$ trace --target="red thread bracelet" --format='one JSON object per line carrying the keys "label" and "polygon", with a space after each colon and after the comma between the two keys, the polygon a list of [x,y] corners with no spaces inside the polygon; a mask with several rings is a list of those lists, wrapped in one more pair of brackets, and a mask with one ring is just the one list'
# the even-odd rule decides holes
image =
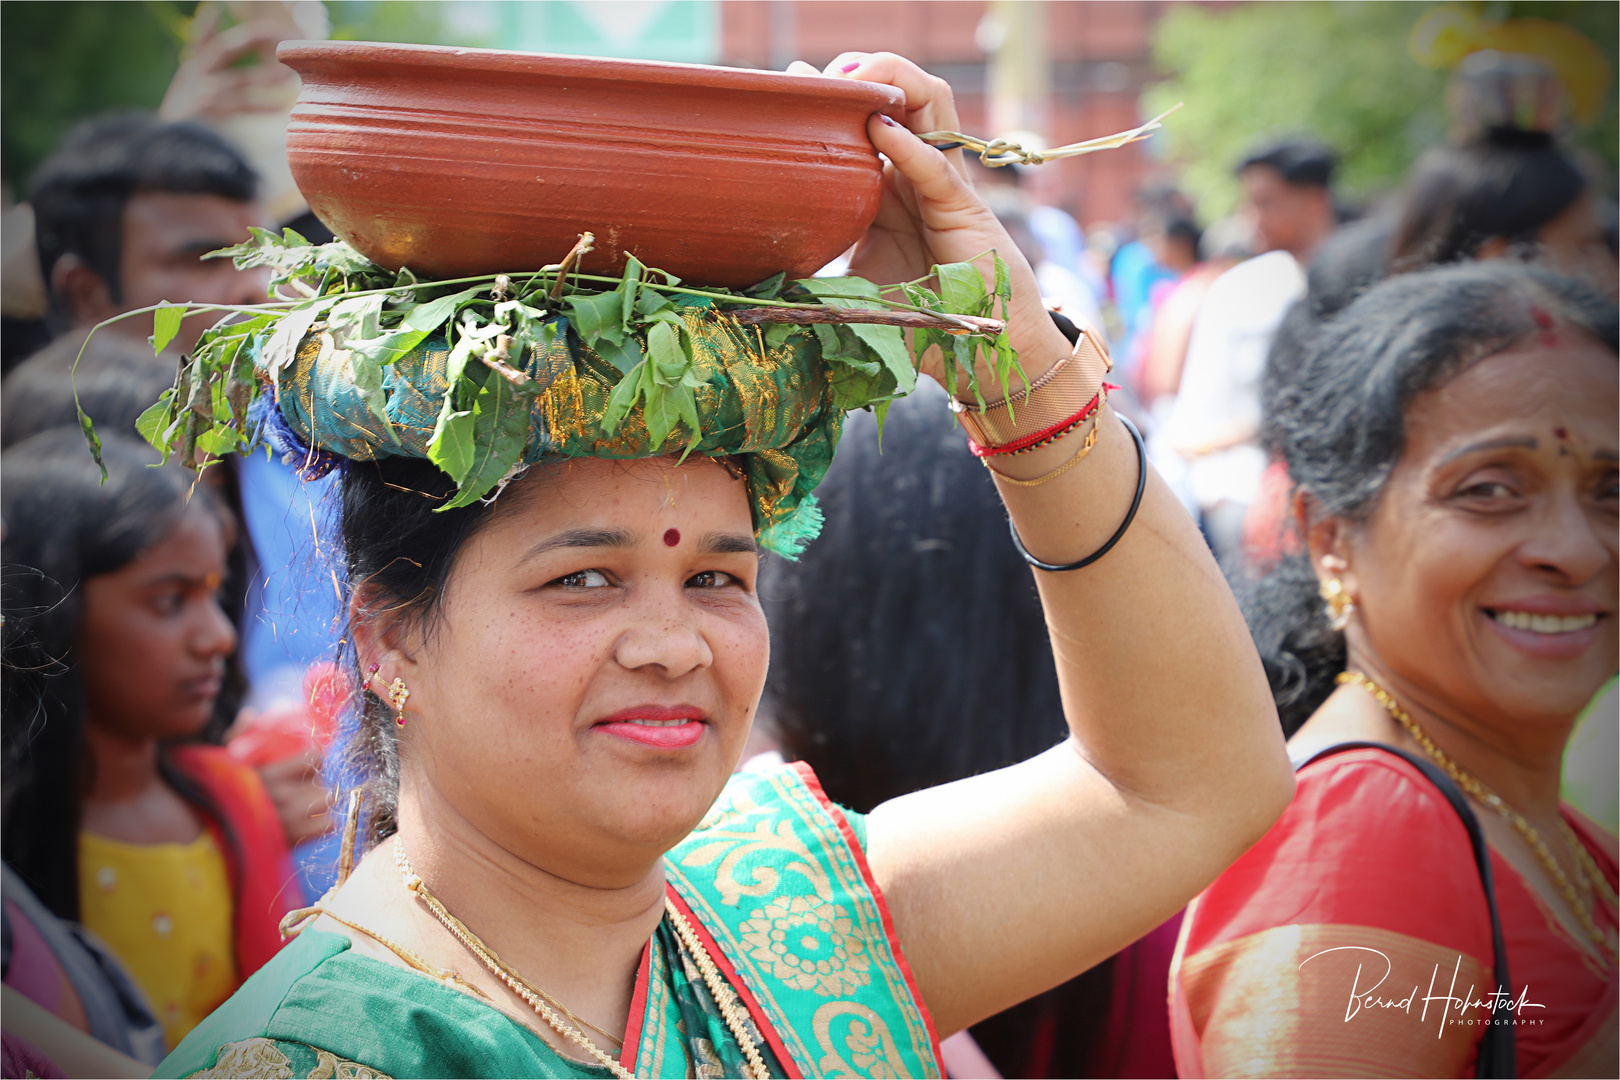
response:
{"label": "red thread bracelet", "polygon": [[1101,405],[1106,399],[1106,392],[1121,389],[1113,384],[1103,383],[1102,388],[1078,413],[1055,424],[1009,443],[989,448],[982,446],[970,438],[967,447],[975,457],[981,458],[1020,453],[1034,448],[1038,445],[1066,434],[1086,421]]}

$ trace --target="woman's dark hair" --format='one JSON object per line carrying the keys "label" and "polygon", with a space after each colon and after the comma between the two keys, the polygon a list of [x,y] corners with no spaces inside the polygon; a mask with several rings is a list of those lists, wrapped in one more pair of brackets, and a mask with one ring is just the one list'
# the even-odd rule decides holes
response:
{"label": "woman's dark hair", "polygon": [[1423,155],[1411,173],[1393,240],[1391,266],[1395,273],[1471,259],[1488,239],[1500,238],[1528,254],[1541,229],[1571,206],[1587,189],[1586,179],[1577,164],[1557,147],[1550,136],[1541,133],[1502,130],[1469,144],[1434,148]]}
{"label": "woman's dark hair", "polygon": [[832,799],[863,813],[889,798],[1022,761],[1059,743],[1067,734],[1045,623],[1033,580],[1007,539],[1004,513],[992,481],[969,453],[938,394],[924,392],[894,404],[887,416],[880,453],[875,420],[867,413],[851,414],[834,463],[816,495],[826,520],[822,534],[796,564],[772,559],[762,588],[774,640],[766,707],[789,756],[809,761]]}
{"label": "woman's dark hair", "polygon": [[[851,414],[831,471],[818,491],[825,529],[796,564],[771,559],[761,589],[772,631],[773,654],[765,708],[788,757],[808,761],[831,799],[863,813],[896,796],[1016,763],[1055,746],[1068,735],[1045,623],[1032,576],[1007,539],[1005,511],[989,476],[968,452],[939,390],[923,389],[889,409],[881,438],[870,414]],[[1087,1056],[1107,1007],[1113,965],[1108,964],[975,1027],[974,1035],[1005,1075],[1087,1075]],[[1049,1023],[1057,1039],[1044,1063],[1032,1062],[1036,1031]]]}
{"label": "woman's dark hair", "polygon": [[[457,555],[465,543],[491,518],[493,502],[439,512],[438,508],[455,494],[455,483],[439,467],[423,459],[392,457],[370,462],[350,461],[342,467],[342,530],[349,585],[359,597],[367,621],[397,622],[423,632],[431,628]],[[396,826],[398,763],[395,725],[379,695],[361,693],[359,727],[350,739],[339,776],[365,794],[361,835],[373,843],[391,834]],[[352,658],[352,633],[346,648]]]}
{"label": "woman's dark hair", "polygon": [[[1362,522],[1374,511],[1384,486],[1405,447],[1405,413],[1419,394],[1441,387],[1478,361],[1512,346],[1536,331],[1538,310],[1586,333],[1612,351],[1618,346],[1616,305],[1579,282],[1519,263],[1497,260],[1432,269],[1387,280],[1372,287],[1313,336],[1295,376],[1279,387],[1266,427],[1268,440],[1281,454],[1314,519],[1331,516]],[[1268,674],[1285,731],[1292,734],[1327,697],[1345,661],[1344,637],[1330,629],[1307,556],[1299,553],[1237,583],[1240,601]]]}
{"label": "woman's dark hair", "polygon": [[[168,535],[186,509],[192,478],[174,465],[152,468],[158,456],[142,443],[111,434],[102,436],[107,478],[104,484],[78,428],[49,430],[6,449],[0,472],[0,499],[5,527],[0,602],[4,615],[0,687],[3,733],[3,823],[0,827],[4,857],[57,916],[76,921],[79,910],[77,858],[80,806],[90,764],[82,745],[84,702],[76,655],[82,582],[123,568]],[[224,822],[204,796],[159,755],[164,781],[220,824]],[[212,510],[212,498],[200,486],[190,498]]]}
{"label": "woman's dark hair", "polygon": [[98,434],[114,433],[133,439],[138,437],[135,424],[142,412],[175,382],[174,364],[154,359],[150,346],[113,334],[99,334],[91,338],[73,378],[50,356],[23,364],[5,380],[5,398],[0,403],[0,446],[8,447],[54,427],[78,428],[75,388],[79,404],[94,423]]}

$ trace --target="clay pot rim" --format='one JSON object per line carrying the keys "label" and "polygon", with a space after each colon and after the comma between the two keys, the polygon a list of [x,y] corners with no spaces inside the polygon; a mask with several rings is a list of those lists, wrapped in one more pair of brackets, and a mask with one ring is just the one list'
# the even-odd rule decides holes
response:
{"label": "clay pot rim", "polygon": [[408,66],[431,70],[458,70],[473,73],[532,74],[653,85],[677,86],[846,100],[852,105],[865,104],[876,112],[896,114],[904,110],[904,91],[891,85],[815,75],[791,75],[784,72],[665,61],[637,60],[464,47],[352,41],[286,40],[277,47],[276,58],[302,75],[324,61],[340,61],[346,64]]}

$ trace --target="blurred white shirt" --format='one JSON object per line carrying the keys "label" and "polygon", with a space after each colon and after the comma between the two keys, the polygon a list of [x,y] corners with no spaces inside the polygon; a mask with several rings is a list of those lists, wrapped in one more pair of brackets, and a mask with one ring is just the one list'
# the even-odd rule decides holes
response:
{"label": "blurred white shirt", "polygon": [[[1247,505],[1253,499],[1268,461],[1257,440],[1261,414],[1260,386],[1270,345],[1287,310],[1306,293],[1304,270],[1289,253],[1275,250],[1237,265],[1213,282],[1196,318],[1190,339],[1180,386],[1161,433],[1164,442],[1185,457],[1195,502],[1206,510],[1225,500]],[[1229,440],[1234,432],[1247,433],[1241,444],[1199,453],[1201,447]]]}

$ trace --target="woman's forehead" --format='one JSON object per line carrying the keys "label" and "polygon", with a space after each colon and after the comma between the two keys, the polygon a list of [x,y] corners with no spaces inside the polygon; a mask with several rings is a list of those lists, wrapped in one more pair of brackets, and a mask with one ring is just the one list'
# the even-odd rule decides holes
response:
{"label": "woman's forehead", "polygon": [[1564,330],[1556,343],[1542,342],[1539,335],[1472,364],[1446,383],[1415,398],[1406,416],[1407,447],[1416,452],[1445,452],[1452,444],[1474,440],[1495,432],[1519,429],[1530,435],[1553,435],[1555,429],[1579,429],[1589,438],[1606,433],[1605,444],[1613,444],[1616,418],[1620,403],[1616,356],[1601,344],[1579,332]]}

